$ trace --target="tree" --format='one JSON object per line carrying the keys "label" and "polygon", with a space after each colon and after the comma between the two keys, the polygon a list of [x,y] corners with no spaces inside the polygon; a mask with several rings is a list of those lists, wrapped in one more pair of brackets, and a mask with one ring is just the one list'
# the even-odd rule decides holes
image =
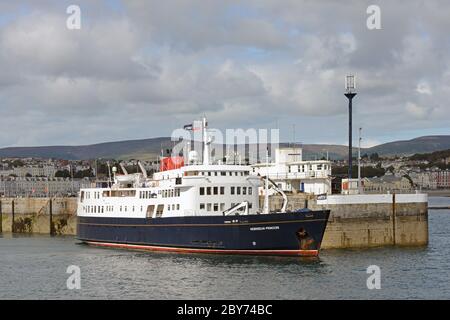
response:
{"label": "tree", "polygon": [[378,154],[379,153],[373,153],[370,155],[370,159],[374,161],[378,161],[380,158]]}
{"label": "tree", "polygon": [[91,168],[87,169],[78,171],[74,174],[74,178],[78,178],[93,177],[93,172]]}
{"label": "tree", "polygon": [[71,176],[69,171],[66,169],[64,170],[59,170],[55,173],[55,177],[69,178]]}
{"label": "tree", "polygon": [[23,167],[24,165],[23,161],[19,160],[15,160],[12,162],[12,166],[15,167]]}

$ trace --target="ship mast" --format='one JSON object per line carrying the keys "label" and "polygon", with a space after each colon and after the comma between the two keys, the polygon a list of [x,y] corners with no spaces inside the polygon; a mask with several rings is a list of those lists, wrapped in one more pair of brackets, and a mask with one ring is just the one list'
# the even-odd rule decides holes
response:
{"label": "ship mast", "polygon": [[264,214],[268,214],[269,212],[269,196],[268,192],[269,180],[269,152],[267,147],[266,154],[266,170],[265,189],[265,195],[264,208],[263,212]]}
{"label": "ship mast", "polygon": [[209,146],[210,142],[208,140],[207,125],[207,121],[206,117],[203,117],[202,123],[203,139],[203,164],[205,165],[209,165],[210,159],[210,155]]}

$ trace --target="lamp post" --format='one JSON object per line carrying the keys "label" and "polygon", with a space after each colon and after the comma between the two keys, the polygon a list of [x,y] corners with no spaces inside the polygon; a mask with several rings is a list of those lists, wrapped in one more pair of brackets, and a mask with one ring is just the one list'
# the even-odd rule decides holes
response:
{"label": "lamp post", "polygon": [[348,75],[346,76],[345,87],[346,91],[345,96],[348,98],[349,102],[349,138],[348,161],[348,172],[349,186],[350,186],[352,175],[352,100],[356,95],[355,88],[356,90],[355,79],[354,75]]}
{"label": "lamp post", "polygon": [[359,131],[359,137],[358,154],[358,193],[361,194],[362,194],[362,190],[361,175],[361,139],[362,141],[361,133],[362,129],[360,126]]}

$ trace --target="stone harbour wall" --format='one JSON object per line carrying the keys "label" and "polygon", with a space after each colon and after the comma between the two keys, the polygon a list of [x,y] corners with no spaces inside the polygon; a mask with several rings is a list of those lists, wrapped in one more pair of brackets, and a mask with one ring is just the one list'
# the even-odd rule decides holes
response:
{"label": "stone harbour wall", "polygon": [[[307,207],[312,210],[329,209],[331,213],[322,244],[322,249],[339,248],[363,248],[394,245],[399,246],[423,246],[428,244],[428,202],[427,195],[421,194],[403,194],[363,195],[332,195],[323,200],[319,200],[311,195],[298,194],[289,196],[288,210]],[[280,209],[282,205],[282,197],[277,195],[271,198],[271,210]],[[264,200],[262,196],[259,202],[263,203]]]}
{"label": "stone harbour wall", "polygon": [[76,198],[43,198],[0,198],[1,211],[1,226],[0,231],[4,232],[52,234],[57,235],[74,235],[76,232]]}
{"label": "stone harbour wall", "polygon": [[[332,210],[322,244],[322,249],[339,248],[363,248],[379,246],[423,246],[428,244],[428,208],[427,196],[422,194],[348,195],[333,195],[321,200],[312,195],[299,193],[288,196],[288,210],[292,210],[307,207],[313,210],[322,209]],[[0,198],[1,208],[1,225],[0,232],[31,233],[52,234],[59,235],[76,235],[76,198],[12,198]],[[271,210],[280,209],[283,201],[280,195],[271,196],[270,203]],[[260,197],[260,205],[263,205],[264,197]]]}

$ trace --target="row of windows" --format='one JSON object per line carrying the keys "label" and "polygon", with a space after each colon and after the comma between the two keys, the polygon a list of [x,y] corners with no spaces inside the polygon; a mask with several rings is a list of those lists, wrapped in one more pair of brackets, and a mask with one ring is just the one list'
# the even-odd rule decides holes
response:
{"label": "row of windows", "polygon": [[167,211],[174,210],[180,210],[180,204],[168,204],[167,209],[169,210]]}
{"label": "row of windows", "polygon": [[157,196],[157,194],[155,193],[153,193],[149,191],[140,191],[139,194],[139,198],[146,198],[144,199],[156,198]]}
{"label": "row of windows", "polygon": [[247,187],[243,186],[245,187],[231,187],[230,194],[232,195],[236,194],[237,195],[252,195],[252,187]]}
{"label": "row of windows", "polygon": [[180,195],[180,190],[181,189],[177,188],[176,189],[162,190],[161,189],[158,193],[162,194],[163,199],[164,198],[171,197],[179,197]]}
{"label": "row of windows", "polygon": [[[289,166],[289,172],[292,172],[292,170],[300,172],[313,171],[313,165],[311,164],[307,165],[298,165]],[[316,166],[316,170],[320,171],[323,170],[328,170],[328,165],[324,164],[317,164]],[[295,169],[298,168],[297,170]]]}
{"label": "row of windows", "polygon": [[221,187],[216,186],[214,187],[200,187],[200,195],[219,195],[217,194],[224,195],[225,193],[225,187],[221,186]]}
{"label": "row of windows", "polygon": [[[114,206],[83,206],[83,211],[87,213],[98,213],[113,212],[114,210]],[[124,206],[119,206],[119,212],[128,212],[128,209],[130,209],[130,212],[135,212],[135,210],[139,209],[139,207],[131,206],[132,207]],[[180,210],[180,204],[169,204],[168,203],[167,208],[168,211],[172,210]],[[140,210],[142,213],[143,207],[144,206],[140,206]]]}
{"label": "row of windows", "polygon": [[[84,195],[85,194],[86,199],[91,199],[91,192],[86,192],[86,194],[83,190],[81,193],[81,198],[83,201]],[[92,192],[92,195],[94,199],[99,199],[100,197],[100,192]]]}
{"label": "row of windows", "polygon": [[[200,210],[212,211],[216,212],[221,211],[225,211],[225,203],[200,203],[199,206]],[[236,206],[239,203],[232,203],[231,206],[232,207]],[[252,203],[249,203],[248,207],[250,208],[248,209],[252,208]]]}
{"label": "row of windows", "polygon": [[[180,189],[178,188],[175,189],[161,190],[158,191],[158,194],[162,195],[163,198],[174,197],[179,197],[180,195]],[[139,197],[142,199],[144,199],[157,198],[157,194],[149,191],[140,191],[139,193]]]}
{"label": "row of windows", "polygon": [[[200,187],[200,195],[224,195],[225,193],[225,187],[221,186],[219,187],[215,186],[217,187]],[[232,186],[231,188],[230,186],[230,194],[233,195],[248,195],[252,195],[252,187],[236,187]]]}
{"label": "row of windows", "polygon": [[225,209],[225,203],[200,203],[200,210],[212,211],[217,212],[220,210],[220,211],[224,211]]}
{"label": "row of windows", "polygon": [[227,176],[245,176],[249,175],[249,171],[234,172],[230,171],[206,171],[202,172],[199,172],[199,175],[206,176]]}

